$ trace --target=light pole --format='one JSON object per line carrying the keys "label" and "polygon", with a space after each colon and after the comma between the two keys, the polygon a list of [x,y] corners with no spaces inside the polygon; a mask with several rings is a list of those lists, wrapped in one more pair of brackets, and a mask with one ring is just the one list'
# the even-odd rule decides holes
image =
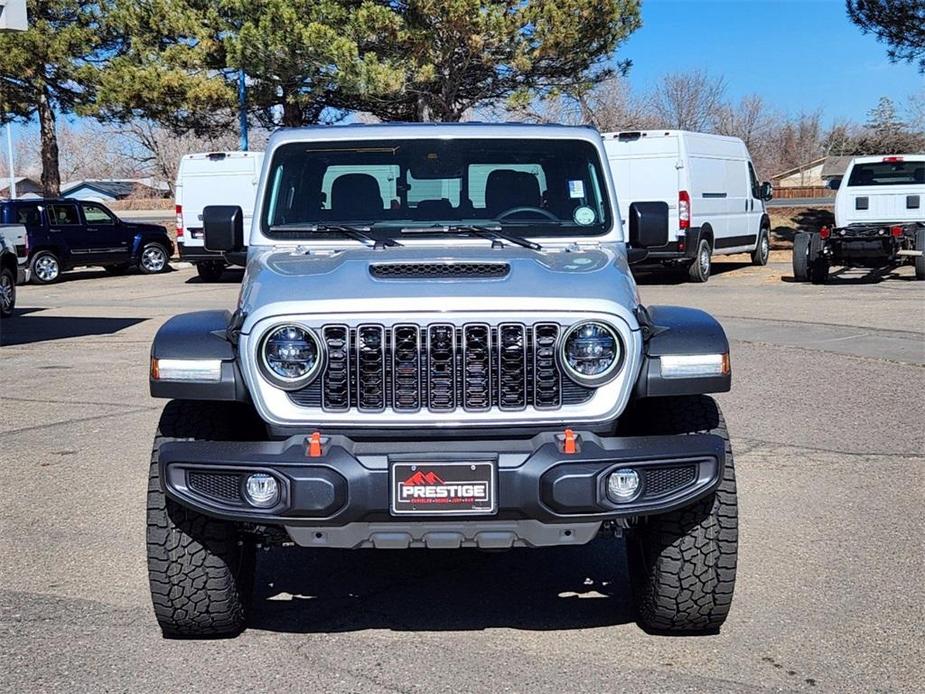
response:
{"label": "light pole", "polygon": [[239,129],[240,133],[239,146],[239,150],[246,151],[249,149],[248,134],[248,125],[246,105],[246,78],[244,68],[240,67],[238,73],[238,88],[239,110]]}
{"label": "light pole", "polygon": [[[28,27],[26,0],[0,0],[0,31],[26,31]],[[12,136],[12,124],[9,120],[6,125],[9,173],[9,195],[11,199],[16,198],[16,192]]]}

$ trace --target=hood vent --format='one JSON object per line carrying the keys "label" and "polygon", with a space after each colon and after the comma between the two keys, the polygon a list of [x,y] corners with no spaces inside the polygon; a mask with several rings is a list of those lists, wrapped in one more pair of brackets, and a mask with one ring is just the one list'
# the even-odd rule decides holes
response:
{"label": "hood vent", "polygon": [[498,262],[417,262],[413,263],[401,262],[379,263],[370,265],[370,274],[376,279],[397,280],[456,279],[497,279],[506,277],[510,272],[510,264]]}

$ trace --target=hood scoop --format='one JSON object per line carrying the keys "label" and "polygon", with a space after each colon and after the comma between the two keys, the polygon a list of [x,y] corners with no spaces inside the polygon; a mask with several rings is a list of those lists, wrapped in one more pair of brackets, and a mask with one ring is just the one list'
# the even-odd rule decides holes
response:
{"label": "hood scoop", "polygon": [[383,280],[415,280],[442,279],[465,280],[499,279],[507,277],[510,272],[510,265],[505,262],[468,262],[452,261],[438,262],[391,262],[370,264],[369,270],[372,277]]}

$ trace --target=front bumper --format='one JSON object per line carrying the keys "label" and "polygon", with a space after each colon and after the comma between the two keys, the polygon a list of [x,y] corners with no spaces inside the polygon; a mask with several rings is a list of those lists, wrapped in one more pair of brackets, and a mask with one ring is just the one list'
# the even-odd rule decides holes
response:
{"label": "front bumper", "polygon": [[[507,440],[419,442],[388,441],[360,442],[339,435],[323,439],[321,456],[310,458],[306,437],[297,435],[278,442],[169,442],[158,450],[161,485],[167,495],[180,504],[207,515],[238,522],[285,527],[298,544],[346,547],[363,546],[508,546],[520,544],[562,544],[556,538],[588,542],[603,522],[660,513],[687,505],[711,492],[719,482],[725,461],[725,442],[715,435],[643,437],[599,437],[589,432],[578,432],[578,451],[565,454],[562,436],[549,431],[529,439]],[[490,460],[496,464],[497,511],[489,516],[423,515],[390,515],[390,468],[397,458],[422,462]],[[245,476],[256,471],[272,474],[280,485],[280,499],[275,507],[263,510],[249,506],[240,491]],[[632,467],[643,479],[641,493],[631,502],[617,504],[606,498],[606,476],[617,467]],[[560,535],[559,529],[566,526],[576,529]]]}

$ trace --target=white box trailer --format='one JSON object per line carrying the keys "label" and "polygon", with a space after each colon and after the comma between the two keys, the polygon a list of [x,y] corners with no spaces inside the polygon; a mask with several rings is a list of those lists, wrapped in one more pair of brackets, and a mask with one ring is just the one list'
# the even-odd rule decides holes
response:
{"label": "white box trailer", "polygon": [[220,253],[211,252],[205,248],[202,221],[202,209],[208,205],[238,205],[243,209],[245,229],[249,228],[254,212],[257,185],[263,161],[263,152],[230,151],[188,154],[180,162],[176,183],[176,216],[178,249],[181,259],[195,264],[201,278],[206,281],[215,281],[219,279],[228,263],[227,259]]}
{"label": "white box trailer", "polygon": [[621,210],[629,218],[633,202],[666,202],[669,212],[669,243],[662,249],[650,249],[648,261],[687,266],[691,280],[703,282],[709,279],[712,255],[750,252],[755,265],[765,265],[768,259],[770,223],[764,203],[771,197],[770,183],[760,184],[745,144],[738,138],[675,130],[651,130],[607,133],[603,135]]}

